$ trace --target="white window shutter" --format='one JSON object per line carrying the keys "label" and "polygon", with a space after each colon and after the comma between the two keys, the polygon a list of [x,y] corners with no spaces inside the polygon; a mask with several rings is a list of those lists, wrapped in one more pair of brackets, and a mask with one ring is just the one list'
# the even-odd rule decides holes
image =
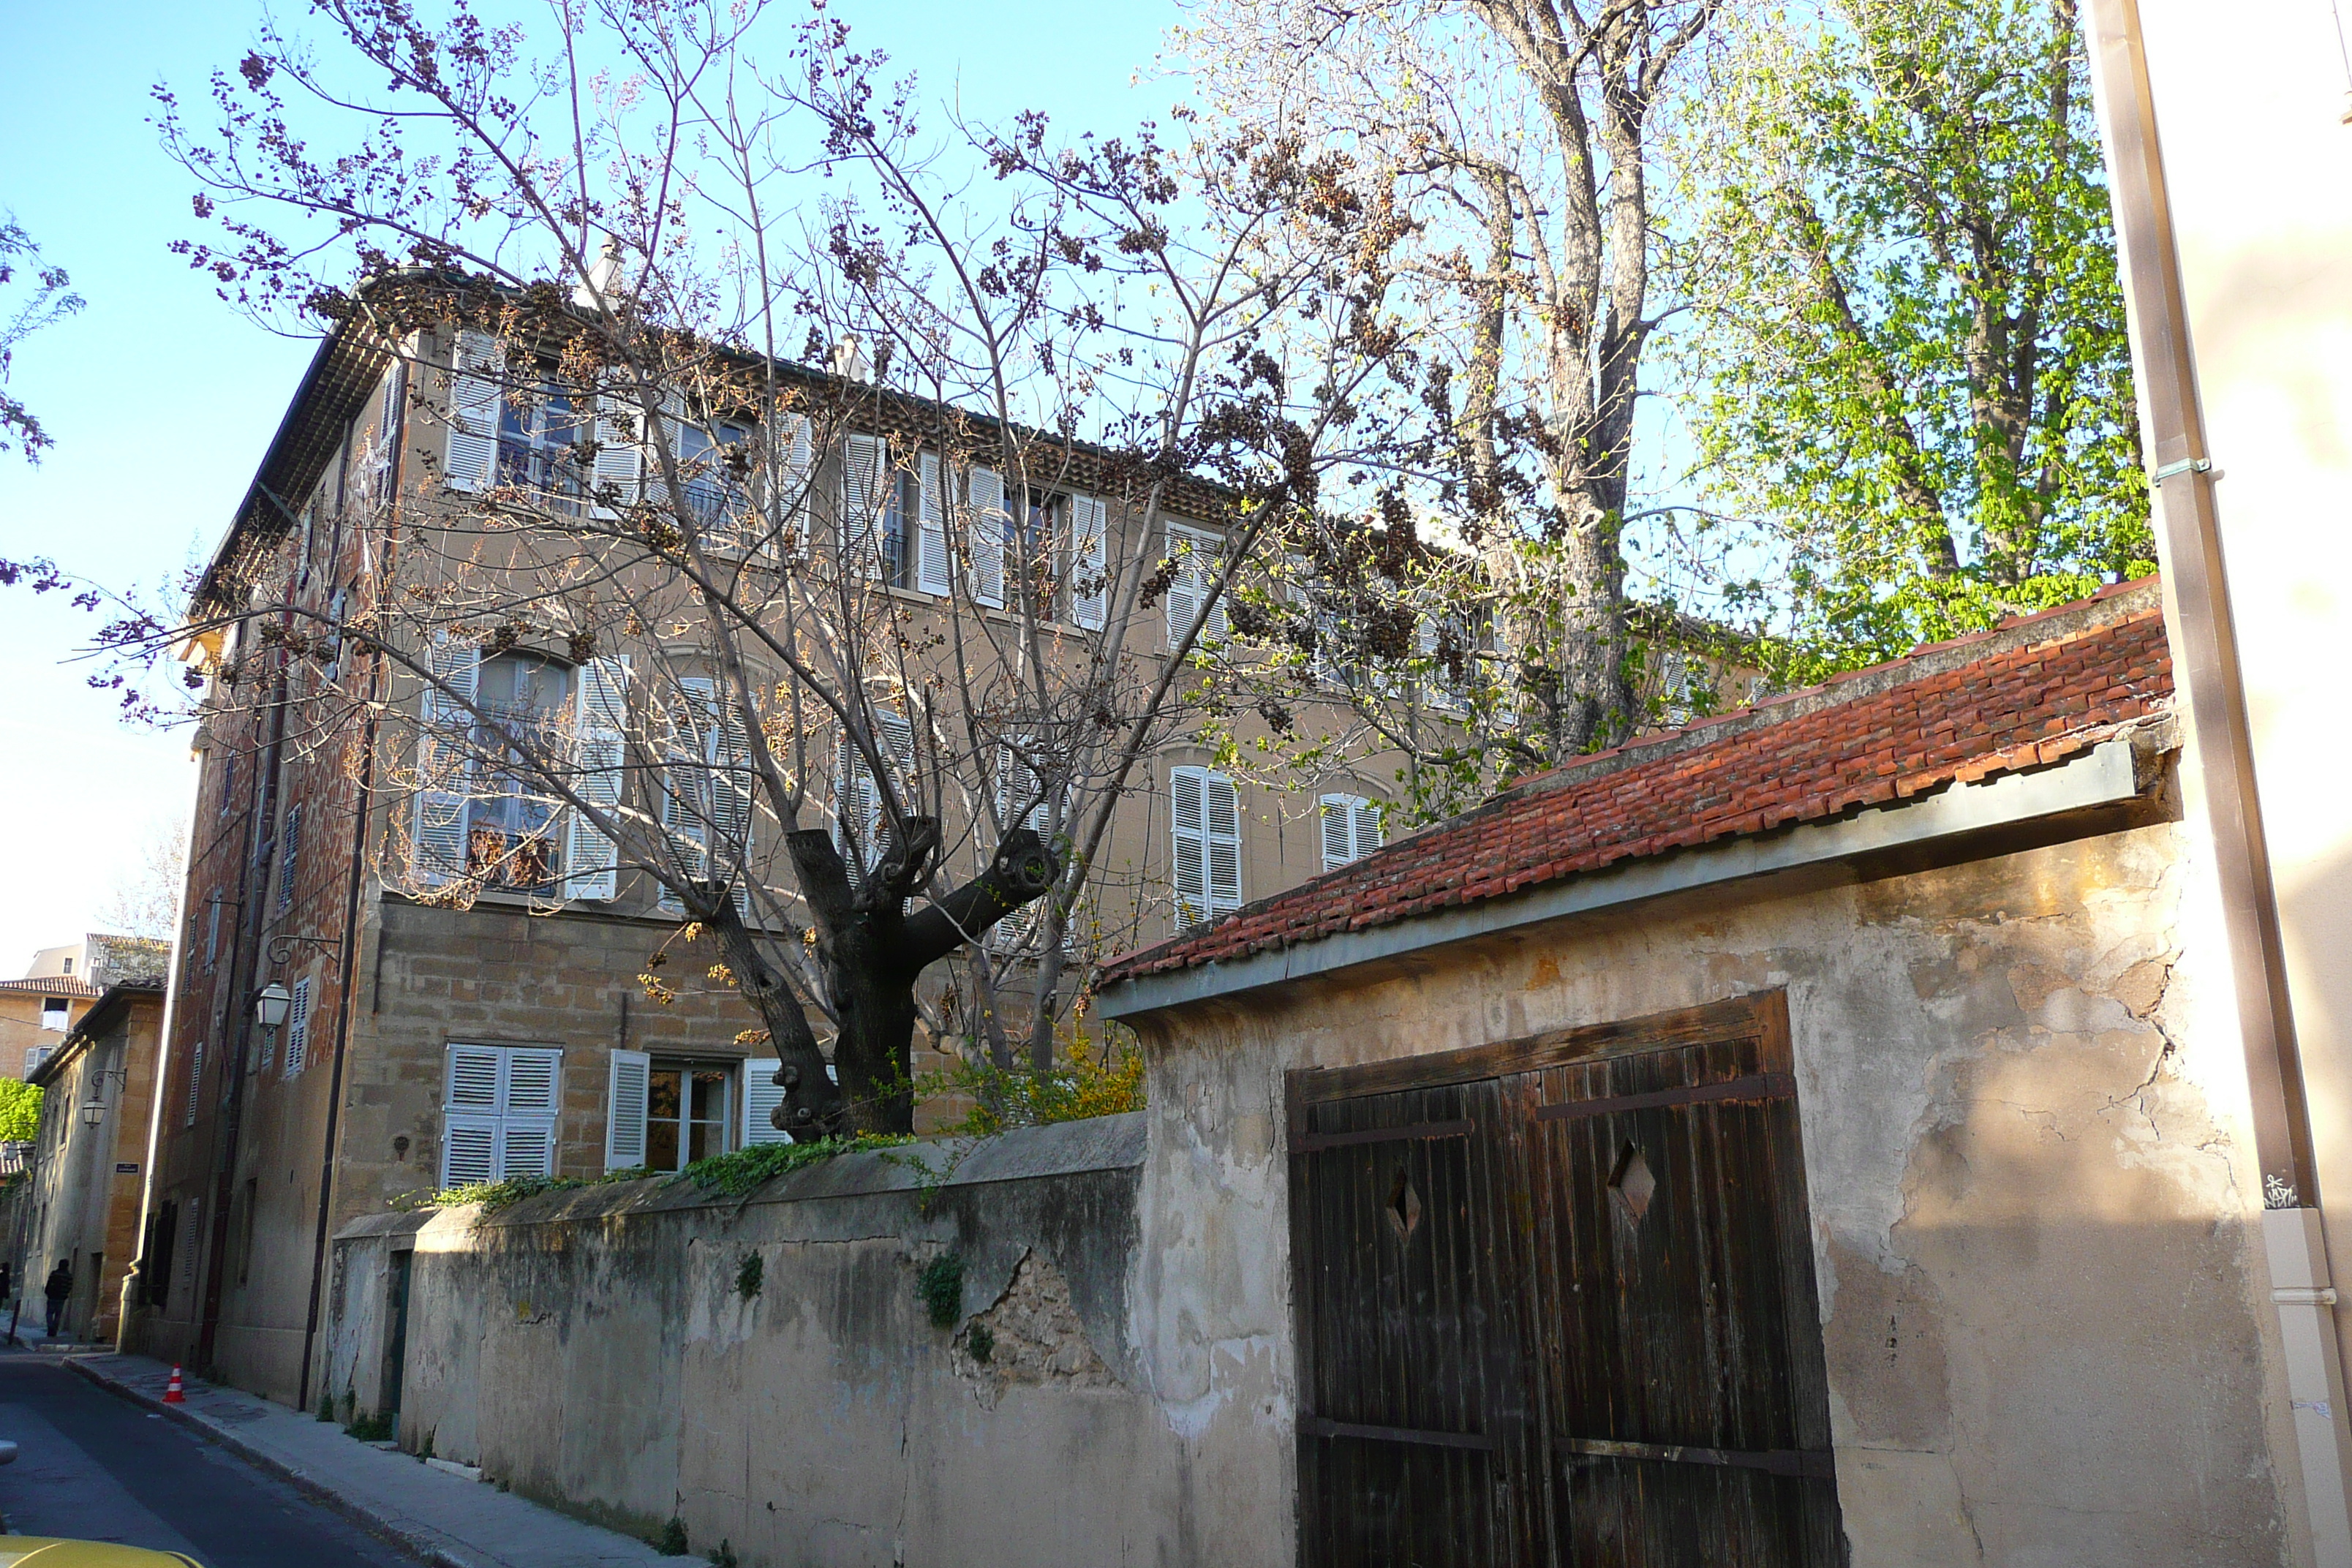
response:
{"label": "white window shutter", "polygon": [[555,1123],[549,1118],[508,1116],[500,1120],[498,1144],[498,1166],[499,1180],[552,1176]]}
{"label": "white window shutter", "polygon": [[449,414],[449,430],[445,479],[452,489],[478,491],[490,484],[497,452],[504,347],[488,335],[468,331],[460,332],[454,351]]}
{"label": "white window shutter", "polygon": [[184,1125],[193,1127],[196,1120],[200,1103],[200,1092],[205,1058],[205,1042],[199,1040],[194,1046],[191,1054],[187,1097],[184,1114]]}
{"label": "white window shutter", "polygon": [[1171,824],[1173,838],[1173,887],[1179,928],[1198,925],[1208,918],[1207,904],[1205,809],[1204,801],[1206,771],[1199,768],[1179,766],[1171,772]]}
{"label": "white window shutter", "polygon": [[1081,495],[1072,498],[1071,581],[1072,618],[1084,629],[1099,630],[1106,623],[1108,600],[1108,505],[1102,498]]}
{"label": "white window shutter", "polygon": [[887,470],[887,447],[879,437],[854,434],[845,435],[839,539],[845,571],[870,578],[880,575],[879,482]]}
{"label": "white window shutter", "polygon": [[784,1100],[785,1089],[773,1082],[782,1065],[780,1058],[753,1058],[743,1063],[744,1120],[740,1141],[742,1147],[791,1142],[791,1136],[773,1125],[772,1113]]}
{"label": "white window shutter", "polygon": [[1241,842],[1237,786],[1231,778],[1210,773],[1204,780],[1207,856],[1207,907],[1212,920],[1240,908],[1242,903]]}
{"label": "white window shutter", "polygon": [[976,468],[971,471],[969,512],[965,543],[971,576],[971,593],[978,604],[992,608],[1002,608],[1005,599],[1005,544],[1009,518],[1006,509],[1004,483],[1001,476],[992,470]]}
{"label": "white window shutter", "polygon": [[782,465],[782,515],[795,537],[792,548],[803,558],[806,558],[810,546],[813,491],[815,480],[815,458],[813,430],[809,418],[799,415],[785,415],[778,433],[778,446]]}
{"label": "white window shutter", "polygon": [[505,1049],[506,1083],[501,1110],[508,1115],[554,1116],[560,1112],[562,1050],[549,1047],[509,1047]]}
{"label": "white window shutter", "polygon": [[1168,638],[1171,649],[1178,647],[1200,613],[1200,596],[1196,580],[1196,565],[1191,554],[1192,542],[1190,531],[1171,526],[1166,535],[1166,558],[1177,563],[1164,596]]}
{"label": "white window shutter", "polygon": [[287,1022],[287,1045],[283,1075],[290,1079],[303,1070],[308,1059],[307,1047],[311,1011],[313,982],[310,976],[296,981],[291,989]]}
{"label": "white window shutter", "polygon": [[1328,871],[1351,863],[1357,857],[1354,851],[1352,798],[1345,795],[1325,795],[1319,800],[1322,869]]}
{"label": "white window shutter", "polygon": [[412,847],[411,879],[423,886],[441,886],[464,874],[467,865],[467,821],[473,764],[462,734],[473,721],[464,704],[473,701],[478,683],[479,648],[439,631],[430,650],[430,669],[454,696],[429,685],[420,699],[417,763],[420,776]]}
{"label": "white window shutter", "polygon": [[477,1111],[488,1115],[497,1113],[500,1107],[502,1068],[501,1052],[498,1047],[453,1043],[447,1047],[445,1105],[449,1110]]}
{"label": "white window shutter", "polygon": [[[644,413],[633,398],[603,395],[597,398],[594,434],[596,447],[592,472],[592,489],[601,497],[609,490],[619,506],[634,504],[640,496],[646,461],[646,446],[640,430]],[[599,504],[595,510],[598,516],[610,518],[614,509]]]}
{"label": "white window shutter", "polygon": [[[663,778],[663,824],[676,864],[690,878],[698,879],[710,874],[711,781],[709,761],[714,742],[716,684],[709,677],[690,676],[678,679],[679,692],[673,704]],[[683,900],[666,886],[656,902],[664,912],[683,913]]]}
{"label": "white window shutter", "polygon": [[605,1168],[608,1172],[642,1167],[646,1158],[650,1058],[646,1053],[617,1049],[611,1051],[608,1089]]}
{"label": "white window shutter", "polygon": [[498,1177],[498,1118],[487,1113],[451,1111],[445,1113],[443,1152],[440,1186],[444,1189],[490,1182]]}
{"label": "white window shutter", "polygon": [[1358,799],[1353,803],[1352,811],[1354,821],[1353,846],[1355,858],[1361,858],[1370,855],[1384,845],[1384,835],[1380,808],[1377,803],[1365,799]]}
{"label": "white window shutter", "polygon": [[936,454],[926,452],[919,459],[919,524],[918,531],[917,587],[923,593],[943,596],[952,590],[946,540],[946,519],[940,460]]}
{"label": "white window shutter", "polygon": [[[625,781],[626,703],[630,668],[627,658],[598,658],[586,662],[576,671],[574,724],[576,773],[572,788],[583,801],[608,811],[620,805]],[[607,902],[617,897],[618,854],[616,842],[576,810],[568,814],[565,851],[566,897]]]}
{"label": "white window shutter", "polygon": [[[844,736],[837,749],[836,844],[848,858],[848,870],[854,881],[868,871],[882,858],[887,819],[884,791],[856,748]],[[917,759],[913,725],[907,717],[881,710],[874,714],[876,745],[897,773],[889,784],[911,810]],[[850,857],[847,831],[857,835],[859,853]]]}
{"label": "white window shutter", "polygon": [[[1000,747],[997,797],[998,817],[1008,831],[1016,826],[1026,826],[1042,834],[1046,830],[1050,817],[1047,801],[1043,798],[1041,776],[1024,756],[1023,750],[1034,742],[1024,736]],[[1014,820],[1014,813],[1022,813],[1019,822]]]}

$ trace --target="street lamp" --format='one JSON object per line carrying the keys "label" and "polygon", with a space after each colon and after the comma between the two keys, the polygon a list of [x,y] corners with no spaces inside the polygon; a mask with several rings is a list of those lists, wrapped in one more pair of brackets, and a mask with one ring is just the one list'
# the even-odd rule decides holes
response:
{"label": "street lamp", "polygon": [[273,1033],[286,1020],[290,1004],[290,992],[281,984],[273,982],[257,994],[254,1006],[255,1019],[260,1026]]}
{"label": "street lamp", "polygon": [[104,1101],[95,1098],[80,1106],[81,1119],[86,1126],[95,1128],[101,1124],[106,1109]]}

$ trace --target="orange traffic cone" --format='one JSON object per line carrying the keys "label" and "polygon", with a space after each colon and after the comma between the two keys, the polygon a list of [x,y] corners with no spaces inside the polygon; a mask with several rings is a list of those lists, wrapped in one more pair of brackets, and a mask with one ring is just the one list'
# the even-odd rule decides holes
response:
{"label": "orange traffic cone", "polygon": [[176,1363],[173,1367],[163,1398],[163,1404],[184,1404],[182,1368]]}

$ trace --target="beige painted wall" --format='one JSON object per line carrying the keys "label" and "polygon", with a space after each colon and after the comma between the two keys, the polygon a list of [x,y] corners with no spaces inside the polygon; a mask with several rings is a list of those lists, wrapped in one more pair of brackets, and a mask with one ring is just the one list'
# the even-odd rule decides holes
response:
{"label": "beige painted wall", "polygon": [[[2352,738],[2336,717],[2343,684],[2336,653],[2352,622],[2352,97],[2336,15],[2327,0],[2293,0],[2232,16],[2194,0],[2141,0],[2141,16],[2210,450],[2221,477],[2214,488],[2254,742],[2259,788],[2276,885],[2295,1021],[2308,1079],[2330,1252],[2340,1276],[2352,1254],[2352,818],[2343,803]],[[2352,1309],[2337,1308],[2338,1339],[2352,1345]]]}
{"label": "beige painted wall", "polygon": [[2279,1378],[2254,1302],[2259,1265],[2235,1039],[2207,1026],[2206,967],[2180,954],[2181,834],[2168,825],[1883,882],[1778,891],[1752,885],[1637,911],[1572,921],[1139,1018],[1152,1068],[1135,1343],[1193,1464],[1180,1526],[1228,1563],[1288,1563],[1290,1533],[1262,1525],[1289,1515],[1295,1412],[1281,1110],[1285,1069],[1424,1054],[1786,987],[1790,1010],[1843,1505],[1857,1568],[1981,1563],[2144,1565],[2280,1563],[2288,1551],[2270,1408]]}

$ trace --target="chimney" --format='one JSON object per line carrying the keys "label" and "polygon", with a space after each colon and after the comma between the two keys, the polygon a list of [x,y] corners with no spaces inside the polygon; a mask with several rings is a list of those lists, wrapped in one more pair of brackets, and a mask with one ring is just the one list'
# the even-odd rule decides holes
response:
{"label": "chimney", "polygon": [[845,334],[833,347],[830,356],[830,365],[834,374],[845,379],[863,384],[870,384],[873,378],[872,365],[858,337],[854,334]]}
{"label": "chimney", "polygon": [[575,304],[583,309],[593,310],[604,304],[619,304],[618,287],[623,272],[623,250],[618,237],[607,231],[598,258],[590,268],[587,279],[574,289],[572,296]]}

